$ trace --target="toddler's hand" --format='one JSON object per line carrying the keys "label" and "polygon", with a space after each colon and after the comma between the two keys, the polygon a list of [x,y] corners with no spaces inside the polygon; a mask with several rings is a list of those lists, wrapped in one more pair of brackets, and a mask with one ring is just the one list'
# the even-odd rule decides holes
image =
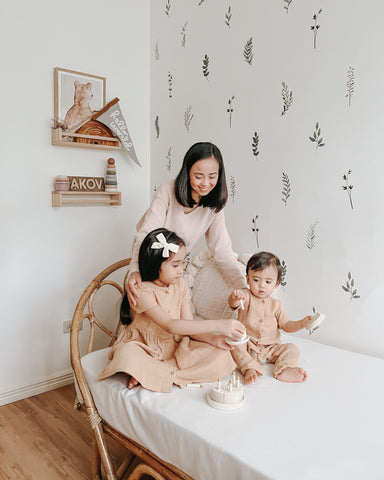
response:
{"label": "toddler's hand", "polygon": [[228,300],[231,307],[233,308],[237,308],[241,305],[241,301],[245,301],[247,297],[246,298],[246,293],[241,289],[235,289],[230,295]]}
{"label": "toddler's hand", "polygon": [[302,319],[303,327],[304,328],[306,328],[308,323],[312,320],[312,316],[310,315],[308,316],[307,316]]}

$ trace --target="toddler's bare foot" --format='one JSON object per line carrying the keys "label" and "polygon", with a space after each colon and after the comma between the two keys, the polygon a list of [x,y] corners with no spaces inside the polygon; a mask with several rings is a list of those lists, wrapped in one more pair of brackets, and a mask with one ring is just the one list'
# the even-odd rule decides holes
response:
{"label": "toddler's bare foot", "polygon": [[139,385],[138,379],[137,381],[134,377],[130,376],[128,381],[127,384],[128,389],[131,389],[138,385]]}
{"label": "toddler's bare foot", "polygon": [[245,374],[244,379],[244,384],[249,384],[257,382],[258,378],[257,372],[253,369],[248,369]]}
{"label": "toddler's bare foot", "polygon": [[303,368],[297,367],[289,367],[284,370],[277,376],[277,380],[287,382],[294,383],[298,383],[303,382],[307,379],[308,375],[308,374]]}

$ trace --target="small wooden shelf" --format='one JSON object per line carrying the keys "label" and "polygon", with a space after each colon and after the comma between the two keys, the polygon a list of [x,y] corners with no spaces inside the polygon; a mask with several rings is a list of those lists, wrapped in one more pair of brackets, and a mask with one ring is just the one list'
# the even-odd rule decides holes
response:
{"label": "small wooden shelf", "polygon": [[122,146],[120,140],[116,137],[111,137],[96,135],[90,135],[75,133],[69,133],[65,132],[59,127],[57,128],[51,128],[52,132],[51,137],[52,145],[57,146],[80,148],[100,149],[107,150],[121,150]]}
{"label": "small wooden shelf", "polygon": [[52,191],[52,207],[60,207],[66,204],[99,204],[115,206],[121,206],[121,192],[106,192],[104,191],[100,192],[78,191]]}

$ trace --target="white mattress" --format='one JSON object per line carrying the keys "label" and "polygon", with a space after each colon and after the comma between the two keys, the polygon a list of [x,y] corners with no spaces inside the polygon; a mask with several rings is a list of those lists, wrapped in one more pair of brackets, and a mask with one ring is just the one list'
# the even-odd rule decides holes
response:
{"label": "white mattress", "polygon": [[384,360],[355,353],[287,335],[282,340],[297,343],[302,353],[301,365],[310,373],[307,382],[300,384],[289,384],[272,379],[270,365],[266,366],[264,376],[254,385],[245,387],[245,407],[235,411],[218,411],[207,405],[205,397],[211,385],[206,384],[200,389],[174,387],[172,393],[153,393],[139,387],[129,391],[126,387],[126,375],[118,374],[101,382],[97,381],[98,373],[106,366],[108,349],[101,350],[83,357],[82,364],[99,413],[108,423],[164,460],[180,468],[196,480],[344,480],[384,480],[384,472]]}

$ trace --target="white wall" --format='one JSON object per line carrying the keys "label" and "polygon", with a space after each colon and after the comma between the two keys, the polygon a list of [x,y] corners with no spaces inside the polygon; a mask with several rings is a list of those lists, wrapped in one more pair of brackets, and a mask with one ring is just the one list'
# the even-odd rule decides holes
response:
{"label": "white wall", "polygon": [[[2,182],[0,193],[1,227],[1,346],[0,350],[1,380],[0,395],[59,376],[69,371],[69,336],[62,333],[62,322],[71,318],[80,294],[94,276],[106,266],[128,256],[135,224],[149,202],[149,144],[148,140],[149,92],[149,0],[117,0],[109,4],[99,0],[69,1],[59,4],[47,0],[23,1],[9,2],[3,10],[0,37],[2,48],[0,147]],[[54,66],[106,77],[107,102],[118,96],[142,169],[117,151],[66,148],[51,146],[50,131],[53,115],[53,72]],[[122,193],[123,205],[119,207],[95,206],[67,206],[58,209],[51,206],[51,192],[55,175],[104,176],[105,163],[110,155],[116,159],[119,189]]]}
{"label": "white wall", "polygon": [[[224,156],[231,196],[226,209],[227,222],[236,252],[274,251],[287,265],[286,284],[279,293],[292,319],[301,318],[315,309],[326,314],[326,321],[312,339],[384,358],[384,315],[381,305],[384,289],[382,274],[384,233],[383,215],[381,210],[383,173],[382,160],[383,102],[382,21],[384,6],[380,0],[371,0],[363,6],[356,2],[323,0],[291,1],[287,14],[285,0],[177,1],[151,3],[151,190],[178,172],[185,151],[196,141],[211,140],[220,147]],[[283,116],[282,81],[293,94],[293,102]],[[347,94],[348,70],[351,66],[355,70],[354,91],[349,105]],[[315,153],[315,144],[310,139],[318,121],[324,143]],[[252,64],[245,62],[244,47],[252,37]],[[353,209],[350,204],[343,177],[349,170]],[[314,49],[313,16],[321,10],[318,18],[317,45]],[[252,153],[252,140],[256,131],[259,136],[258,157]],[[187,131],[184,115],[189,105],[194,116]],[[352,275],[349,285],[356,298],[344,291],[349,271]],[[208,76],[203,75],[203,62],[205,55],[209,57]],[[290,188],[290,197],[284,195],[283,173]],[[233,97],[232,125],[229,124],[229,100]],[[306,245],[312,227],[313,231],[313,248]],[[256,226],[259,230],[257,243],[252,221],[257,215]],[[231,7],[230,27],[224,23]],[[157,116],[159,129],[154,128]]]}

